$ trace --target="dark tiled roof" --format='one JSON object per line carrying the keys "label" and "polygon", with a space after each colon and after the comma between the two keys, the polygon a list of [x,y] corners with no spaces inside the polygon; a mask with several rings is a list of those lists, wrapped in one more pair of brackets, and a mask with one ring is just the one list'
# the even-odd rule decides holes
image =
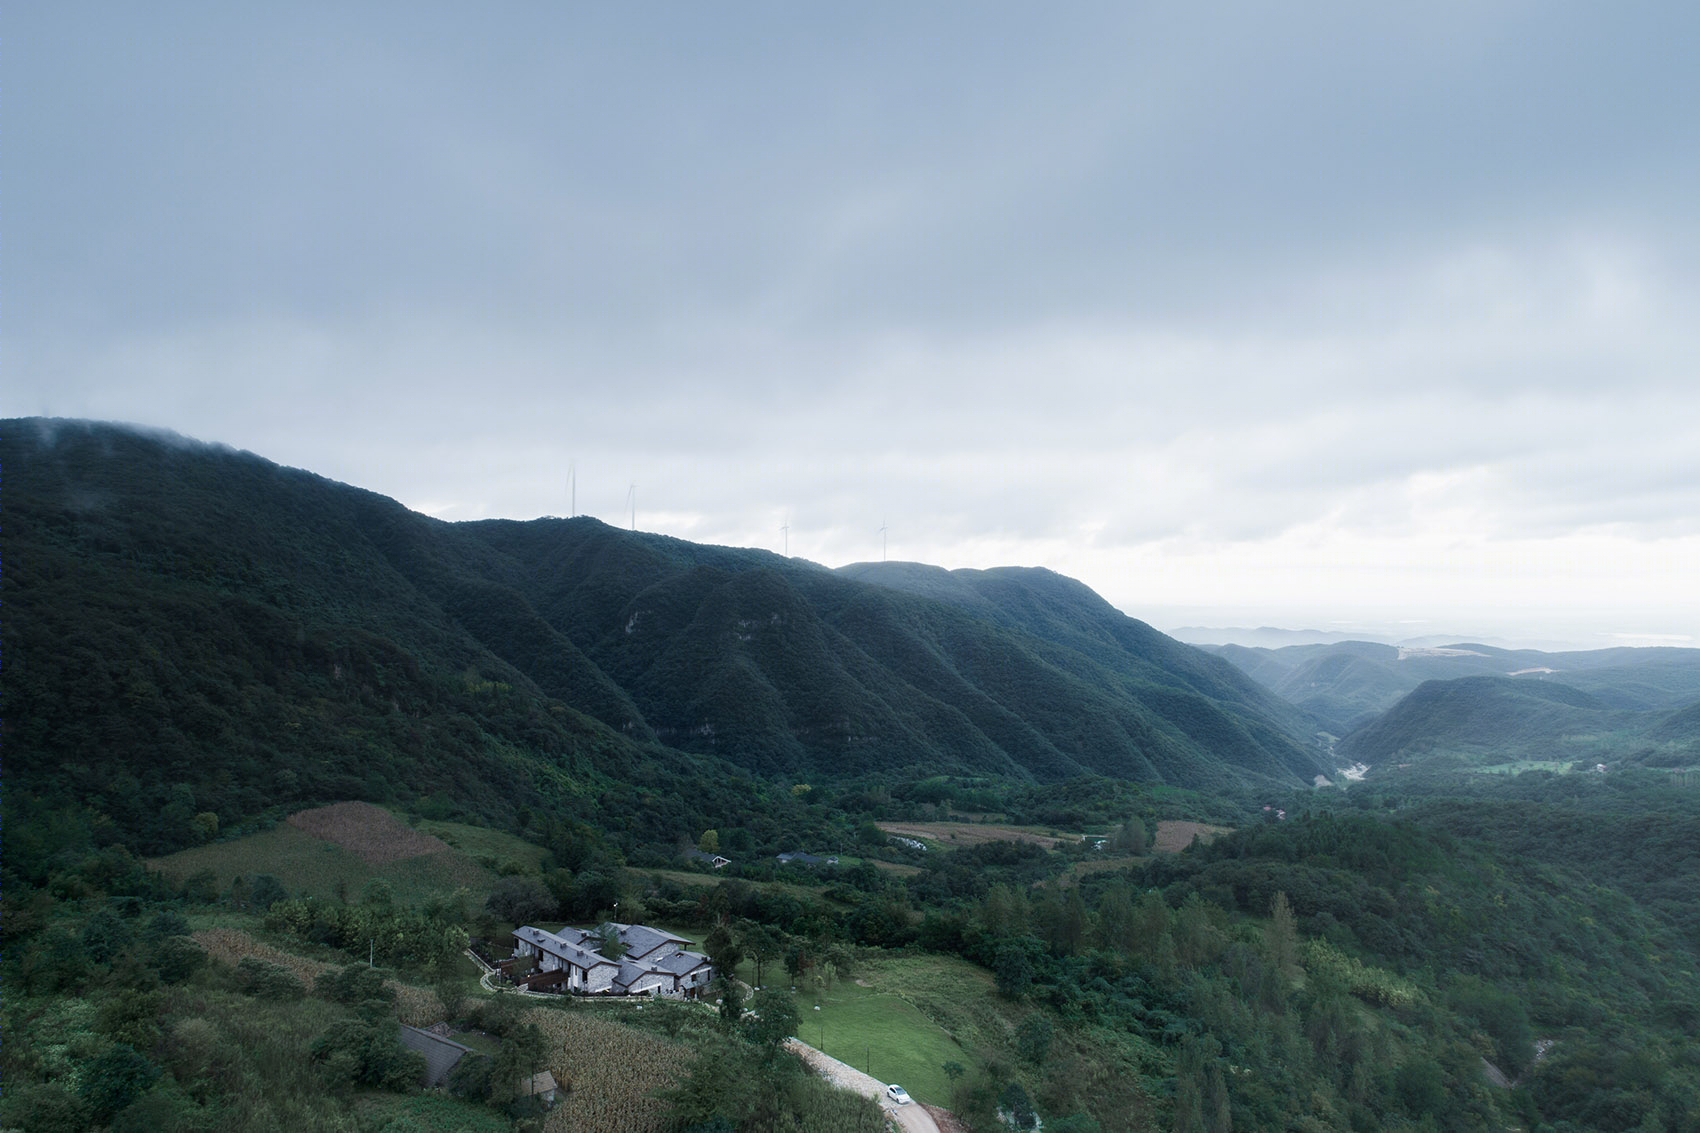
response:
{"label": "dark tiled roof", "polygon": [[427,1065],[422,1085],[429,1087],[441,1086],[462,1056],[470,1052],[470,1048],[427,1031],[398,1023],[402,1045],[421,1054]]}
{"label": "dark tiled roof", "polygon": [[641,959],[651,954],[664,945],[670,943],[682,947],[691,943],[686,939],[668,934],[644,925],[624,925],[610,922],[599,928],[613,927],[619,933],[621,941],[627,945],[627,955],[635,959]]}

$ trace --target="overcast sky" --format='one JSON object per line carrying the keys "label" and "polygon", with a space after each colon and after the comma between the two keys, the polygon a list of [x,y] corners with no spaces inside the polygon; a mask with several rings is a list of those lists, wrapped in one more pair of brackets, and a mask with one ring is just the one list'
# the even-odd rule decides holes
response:
{"label": "overcast sky", "polygon": [[5,412],[134,421],[228,444],[376,491],[443,519],[556,515],[587,513],[636,526],[693,540],[786,550],[834,566],[888,555],[950,566],[1041,565],[1072,575],[1153,624],[1337,624],[1579,640],[1700,642],[1700,5],[1629,2],[928,4],[204,3],[12,4],[4,16]]}

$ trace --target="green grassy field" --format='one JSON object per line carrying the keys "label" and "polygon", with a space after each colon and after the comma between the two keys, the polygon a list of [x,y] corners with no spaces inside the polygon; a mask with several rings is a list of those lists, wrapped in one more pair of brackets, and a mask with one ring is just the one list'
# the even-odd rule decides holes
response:
{"label": "green grassy field", "polygon": [[[948,1061],[973,1069],[979,1045],[1005,1046],[1013,1025],[1004,1015],[1015,1007],[995,999],[992,976],[972,965],[947,956],[884,956],[863,962],[852,979],[837,979],[831,986],[816,989],[800,986],[795,993],[801,1019],[798,1036],[803,1041],[886,1082],[900,1082],[916,1099],[943,1106],[951,1104],[951,1084],[941,1068]],[[768,967],[768,980],[777,987],[789,988],[782,966]],[[747,963],[739,968],[740,978],[753,981],[753,966]]]}
{"label": "green grassy field", "polygon": [[479,901],[490,891],[498,876],[495,869],[480,860],[498,865],[509,861],[533,868],[545,852],[513,836],[483,828],[443,822],[424,822],[419,829],[443,839],[453,849],[378,865],[368,864],[351,851],[285,823],[245,837],[194,848],[149,861],[147,865],[178,881],[205,870],[210,871],[222,890],[239,874],[272,874],[294,895],[333,896],[340,881],[350,898],[357,899],[367,882],[381,878],[401,903],[416,904],[432,896],[452,893],[463,886]]}

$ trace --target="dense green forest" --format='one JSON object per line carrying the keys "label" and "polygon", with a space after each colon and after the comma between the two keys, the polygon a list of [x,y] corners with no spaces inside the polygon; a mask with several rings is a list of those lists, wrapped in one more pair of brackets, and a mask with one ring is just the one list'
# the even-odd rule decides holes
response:
{"label": "dense green forest", "polygon": [[512,823],[520,807],[602,817],[612,783],[641,784],[659,794],[672,838],[716,824],[719,791],[696,784],[743,778],[811,780],[899,774],[918,768],[1042,783],[1090,774],[1213,789],[1306,784],[1325,767],[1299,716],[1226,664],[1170,641],[1044,571],[1001,576],[993,605],[1044,607],[1044,616],[994,616],[770,555],[618,531],[589,519],[444,524],[409,512],[392,501],[244,454],[158,434],[72,422],[8,422],[0,427],[0,457],[7,467],[10,797],[29,795],[45,810],[86,805],[147,852],[190,844],[209,814],[224,828],[276,806],[347,798],[406,801],[436,796],[493,819]]}
{"label": "dense green forest", "polygon": [[[1,431],[8,503],[3,1022],[3,1129],[355,1130],[625,1128],[671,1133],[879,1128],[872,1107],[826,1087],[780,1046],[807,1000],[865,976],[940,1043],[927,1086],[970,1128],[1051,1130],[1700,1130],[1700,789],[1685,771],[1695,734],[1681,650],[1594,664],[1590,686],[1454,673],[1405,689],[1340,751],[1377,754],[1364,780],[1317,788],[1333,761],[1313,739],[1332,719],[1284,701],[1223,661],[1164,638],[1071,581],[1039,570],[943,571],[906,564],[864,564],[836,572],[774,556],[617,531],[587,519],[441,525],[377,496],[182,438],[76,423],[7,422]],[[514,924],[598,923],[615,914],[693,932],[724,974],[711,1003],[626,1012],[484,991],[462,945],[498,950]],[[344,799],[382,803],[398,826],[454,822],[482,850],[481,888],[314,885],[248,853],[295,811]],[[449,1021],[482,1044],[475,1070],[443,1091],[421,1092],[397,1022]],[[569,1086],[566,1105],[545,1114],[503,1084],[546,1064]],[[610,1102],[598,1050],[646,1067],[643,1087]],[[157,856],[188,849],[240,864],[178,875]],[[1153,848],[1153,833],[1183,819],[1200,835],[1178,852]],[[797,848],[840,857],[841,865],[781,865],[774,855]],[[925,849],[894,840],[880,827],[902,821],[923,833]],[[698,845],[732,858],[720,871],[685,858]],[[1581,770],[1566,736],[1592,736]]]}

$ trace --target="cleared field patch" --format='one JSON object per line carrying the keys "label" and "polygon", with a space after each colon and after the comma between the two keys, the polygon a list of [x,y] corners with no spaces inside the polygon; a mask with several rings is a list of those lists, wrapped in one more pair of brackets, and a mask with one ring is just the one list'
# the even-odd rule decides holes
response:
{"label": "cleared field patch", "polygon": [[1081,840],[1078,834],[1059,835],[1041,828],[994,824],[942,822],[913,823],[909,822],[879,822],[878,827],[887,834],[919,840],[947,849],[974,846],[997,841],[1027,842],[1051,850],[1064,843],[1072,844]]}
{"label": "cleared field patch", "polygon": [[507,863],[514,863],[531,872],[537,872],[548,855],[546,848],[527,842],[512,834],[489,828],[445,821],[425,820],[418,825],[418,830],[439,838],[461,854],[486,867],[498,868]]}
{"label": "cleared field patch", "polygon": [[1162,820],[1157,823],[1154,846],[1156,852],[1177,853],[1189,846],[1195,836],[1206,843],[1218,836],[1231,831],[1229,827],[1189,821],[1171,820]]}
{"label": "cleared field patch", "polygon": [[344,802],[297,812],[287,817],[288,824],[352,852],[364,862],[375,865],[449,851],[449,845],[440,838],[416,830],[387,810],[369,803],[359,802]]}
{"label": "cleared field patch", "polygon": [[[504,833],[450,823],[432,823],[428,842],[440,848],[431,853],[372,863],[353,849],[318,836],[291,820],[266,831],[149,860],[146,864],[177,882],[208,870],[222,889],[238,876],[266,873],[276,877],[292,895],[330,898],[340,891],[356,900],[368,882],[382,879],[400,902],[411,904],[463,888],[480,901],[498,880],[495,869],[482,863],[514,862],[532,868],[546,852]],[[385,817],[375,822],[402,824],[388,812],[371,807]]]}

